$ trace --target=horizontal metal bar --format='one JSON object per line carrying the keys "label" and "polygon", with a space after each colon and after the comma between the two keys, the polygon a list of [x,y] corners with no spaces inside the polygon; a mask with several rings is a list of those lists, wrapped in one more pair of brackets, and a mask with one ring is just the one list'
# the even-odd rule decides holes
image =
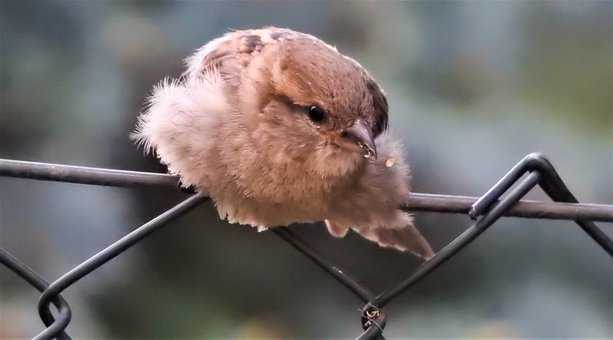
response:
{"label": "horizontal metal bar", "polygon": [[178,183],[178,177],[166,174],[120,170],[57,164],[0,159],[0,176],[3,176],[32,179],[96,185],[105,186],[131,187],[136,186],[155,186],[176,187]]}
{"label": "horizontal metal bar", "polygon": [[[527,218],[553,219],[566,220],[585,220],[605,222],[613,222],[613,205],[577,203],[571,203],[551,202],[528,200],[522,200],[504,213],[504,216]],[[408,211],[426,211],[444,213],[451,213],[468,214],[471,206],[480,198],[476,197],[449,195],[418,193],[411,193],[406,203],[402,208]]]}
{"label": "horizontal metal bar", "polygon": [[[133,187],[138,186],[155,186],[176,188],[179,180],[177,176],[166,174],[66,165],[53,164],[0,159],[0,176],[4,176],[85,184],[108,186]],[[613,222],[613,205],[574,203],[565,203],[522,200],[512,207],[504,216],[530,218]],[[467,214],[472,206],[478,199],[477,197],[416,193],[412,193],[408,198],[406,203],[402,208],[408,211],[428,211],[433,212]]]}

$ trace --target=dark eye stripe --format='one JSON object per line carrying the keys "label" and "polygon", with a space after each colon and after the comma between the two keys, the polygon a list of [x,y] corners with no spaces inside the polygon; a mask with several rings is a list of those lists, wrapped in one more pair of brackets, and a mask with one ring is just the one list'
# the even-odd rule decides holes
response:
{"label": "dark eye stripe", "polygon": [[388,128],[388,105],[387,100],[385,96],[378,85],[372,80],[367,82],[367,87],[372,96],[373,100],[373,105],[375,110],[374,115],[373,136],[375,137]]}

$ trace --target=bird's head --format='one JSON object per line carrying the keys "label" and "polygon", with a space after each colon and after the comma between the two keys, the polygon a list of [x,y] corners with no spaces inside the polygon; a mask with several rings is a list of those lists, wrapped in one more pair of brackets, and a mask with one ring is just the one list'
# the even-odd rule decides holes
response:
{"label": "bird's head", "polygon": [[377,157],[375,140],[388,126],[388,105],[383,91],[367,72],[355,61],[341,54],[334,48],[310,36],[288,40],[269,49],[264,49],[259,57],[254,60],[243,76],[245,80],[239,93],[252,94],[239,98],[242,104],[253,107],[254,140],[261,142],[273,161],[301,161],[305,163],[305,170],[316,171],[324,176],[341,175],[354,170],[361,164]]}

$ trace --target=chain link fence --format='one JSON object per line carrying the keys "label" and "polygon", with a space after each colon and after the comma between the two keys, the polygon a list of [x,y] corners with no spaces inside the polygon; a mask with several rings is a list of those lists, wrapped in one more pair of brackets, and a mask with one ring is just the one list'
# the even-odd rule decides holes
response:
{"label": "chain link fence", "polygon": [[[502,216],[511,216],[531,218],[572,220],[607,253],[613,258],[613,240],[595,225],[594,221],[613,222],[613,205],[580,204],[564,183],[552,165],[543,155],[534,153],[527,156],[517,164],[480,198],[471,197],[414,193],[408,199],[403,209],[410,211],[423,211],[468,214],[474,221],[467,229],[437,252],[435,256],[423,263],[407,278],[378,293],[373,292],[358,282],[331,260],[323,257],[290,228],[275,228],[270,230],[298,250],[350,291],[364,304],[361,310],[361,323],[363,330],[356,339],[382,339],[386,321],[385,306],[438,268],[461,251],[490,227]],[[4,249],[0,247],[0,262],[30,285],[41,293],[37,310],[46,328],[33,339],[72,339],[65,331],[71,319],[71,308],[61,293],[84,277],[175,219],[180,217],[210,199],[199,193],[191,193],[190,197],[134,230],[50,283],[17,258]],[[140,172],[7,160],[0,159],[0,176],[121,187],[147,186],[178,187],[178,177],[165,174]],[[543,202],[520,200],[537,185],[555,202]]]}

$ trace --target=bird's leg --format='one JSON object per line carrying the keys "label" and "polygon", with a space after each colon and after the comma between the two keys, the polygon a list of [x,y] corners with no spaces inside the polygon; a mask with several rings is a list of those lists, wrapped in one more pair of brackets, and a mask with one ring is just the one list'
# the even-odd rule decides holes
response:
{"label": "bird's leg", "polygon": [[348,227],[340,225],[334,222],[327,219],[324,220],[325,224],[329,232],[329,233],[335,237],[340,238],[345,237],[349,229]]}

